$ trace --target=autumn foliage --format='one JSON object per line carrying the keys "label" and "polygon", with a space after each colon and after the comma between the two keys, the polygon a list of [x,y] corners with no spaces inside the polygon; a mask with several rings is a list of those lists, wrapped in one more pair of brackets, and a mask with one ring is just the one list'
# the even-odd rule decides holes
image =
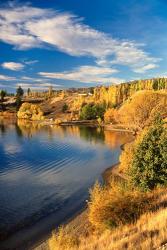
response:
{"label": "autumn foliage", "polygon": [[89,219],[93,226],[97,229],[103,229],[111,228],[132,222],[138,218],[140,214],[144,213],[149,207],[149,195],[145,193],[142,193],[136,190],[127,189],[125,185],[113,182],[110,187],[104,187],[100,186],[97,182],[94,187],[90,192],[89,213]]}
{"label": "autumn foliage", "polygon": [[113,108],[109,108],[109,110],[108,108],[104,114],[104,119],[105,123],[116,123],[117,121],[117,110]]}
{"label": "autumn foliage", "polygon": [[119,121],[124,124],[131,126],[133,125],[135,128],[139,129],[143,129],[145,126],[149,124],[156,114],[158,112],[163,115],[167,114],[167,94],[165,93],[149,91],[142,91],[137,93],[119,109],[118,116],[119,114]]}
{"label": "autumn foliage", "polygon": [[40,120],[44,119],[42,110],[41,110],[39,106],[34,104],[28,103],[23,103],[19,110],[17,114],[18,118],[22,119],[35,120]]}

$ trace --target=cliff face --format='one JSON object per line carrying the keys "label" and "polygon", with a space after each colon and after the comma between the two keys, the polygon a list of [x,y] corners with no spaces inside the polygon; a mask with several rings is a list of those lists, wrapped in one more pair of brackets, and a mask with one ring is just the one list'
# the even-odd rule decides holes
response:
{"label": "cliff face", "polygon": [[112,85],[108,87],[103,87],[105,86],[100,87],[96,87],[94,90],[94,97],[95,101],[104,102],[109,106],[115,105],[119,105],[129,98],[130,97],[135,93],[141,90],[167,90],[167,78],[156,78],[154,79],[138,80],[124,83],[116,85]]}

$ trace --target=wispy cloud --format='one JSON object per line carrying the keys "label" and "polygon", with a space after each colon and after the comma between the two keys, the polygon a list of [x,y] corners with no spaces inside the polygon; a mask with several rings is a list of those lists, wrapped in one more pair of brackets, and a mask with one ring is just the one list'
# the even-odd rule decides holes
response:
{"label": "wispy cloud", "polygon": [[61,85],[51,83],[47,82],[39,83],[41,84],[37,83],[39,84],[32,83],[20,82],[22,83],[18,83],[15,85],[16,87],[20,86],[25,90],[29,88],[32,90],[48,90],[49,87],[52,86],[55,88],[59,88]]}
{"label": "wispy cloud", "polygon": [[0,82],[1,80],[6,81],[12,81],[17,79],[14,77],[12,77],[4,75],[0,75]]}
{"label": "wispy cloud", "polygon": [[134,72],[139,73],[144,73],[148,70],[153,69],[158,67],[159,66],[153,63],[149,63],[151,64],[148,64],[140,68],[138,68],[134,69]]}
{"label": "wispy cloud", "polygon": [[17,80],[21,81],[26,80],[24,81],[35,82],[43,82],[43,80],[44,79],[40,78],[31,77],[24,76],[19,79]]}
{"label": "wispy cloud", "polygon": [[24,60],[24,63],[27,65],[31,65],[36,63],[40,61],[37,60]]}
{"label": "wispy cloud", "polygon": [[21,63],[11,62],[4,62],[4,64],[3,62],[1,66],[5,69],[8,69],[14,71],[18,71],[22,70],[25,66],[25,65]]}
{"label": "wispy cloud", "polygon": [[82,66],[77,68],[76,68],[71,71],[57,72],[52,73],[46,72],[40,72],[39,75],[40,75],[47,78],[54,79],[59,79],[76,81],[86,83],[113,83],[111,82],[118,83],[123,82],[124,80],[112,76],[112,74],[116,73],[119,71],[118,70],[110,68],[105,68],[94,66]]}
{"label": "wispy cloud", "polygon": [[[141,73],[147,70],[151,69],[150,64],[157,65],[159,59],[154,58],[144,51],[143,47],[144,46],[133,41],[128,40],[126,41],[115,38],[107,34],[94,29],[83,23],[83,19],[77,17],[69,13],[62,13],[48,9],[34,8],[30,6],[16,6],[12,7],[8,6],[8,7],[0,9],[0,27],[1,25],[0,40],[1,40],[12,45],[17,49],[27,49],[37,47],[46,46],[44,47],[51,46],[58,50],[66,53],[72,56],[84,56],[93,57],[98,65],[102,67],[109,67],[112,65],[125,65],[131,68],[135,72]],[[67,75],[71,73],[63,73]]]}

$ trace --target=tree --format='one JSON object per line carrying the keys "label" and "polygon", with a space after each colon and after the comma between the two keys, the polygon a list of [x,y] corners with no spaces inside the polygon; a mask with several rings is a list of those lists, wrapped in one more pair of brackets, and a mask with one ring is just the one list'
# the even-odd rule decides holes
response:
{"label": "tree", "polygon": [[42,110],[41,109],[38,105],[33,104],[29,103],[23,103],[20,108],[17,114],[18,118],[23,119],[36,120],[40,120],[44,119]]}
{"label": "tree", "polygon": [[128,223],[133,222],[143,213],[148,210],[150,202],[150,198],[147,193],[141,192],[138,190],[132,190],[127,188],[126,185],[120,182],[112,181],[108,187],[101,186],[97,181],[94,186],[90,191],[90,200],[88,204],[89,210],[88,218],[93,227],[100,230],[109,229]]}
{"label": "tree", "polygon": [[80,118],[86,120],[96,119],[99,118],[103,119],[105,110],[104,106],[99,104],[95,105],[91,104],[87,104],[83,106],[81,110]]}
{"label": "tree", "polygon": [[24,94],[24,90],[20,87],[22,86],[19,86],[16,91],[16,96],[19,97],[17,96],[22,97]]}
{"label": "tree", "polygon": [[27,90],[27,96],[30,96],[31,91],[29,87]]}
{"label": "tree", "polygon": [[157,117],[155,123],[149,129],[147,133],[137,147],[136,147],[129,173],[131,181],[135,187],[136,186],[142,190],[149,190],[154,188],[160,185],[167,185],[167,132],[165,128],[161,119]]}
{"label": "tree", "polygon": [[92,107],[94,115],[95,118],[99,118],[103,119],[104,117],[105,108],[104,105],[96,104],[98,105],[95,105]]}
{"label": "tree", "polygon": [[52,86],[49,86],[48,92],[48,96],[51,97],[53,93],[53,89]]}
{"label": "tree", "polygon": [[3,103],[4,101],[4,99],[6,95],[6,91],[2,90],[0,92],[0,97],[1,105],[0,105],[2,110],[4,111],[5,109],[5,107]]}
{"label": "tree", "polygon": [[158,79],[153,79],[152,87],[154,90],[158,90],[159,84]]}
{"label": "tree", "polygon": [[68,110],[68,106],[65,102],[62,108],[62,112],[64,113]]}
{"label": "tree", "polygon": [[116,123],[117,110],[113,108],[109,108],[109,110],[108,108],[104,114],[104,119],[105,123]]}
{"label": "tree", "polygon": [[120,122],[127,125],[132,125],[136,128],[139,129],[143,129],[148,122],[152,113],[152,110],[161,103],[165,104],[167,101],[167,94],[165,93],[159,93],[154,91],[150,91],[146,90],[147,91],[141,91],[133,95],[133,97],[120,108],[118,112]]}
{"label": "tree", "polygon": [[126,175],[129,169],[129,167],[133,159],[135,147],[134,143],[128,143],[124,145],[124,148],[119,158],[120,162],[119,169],[119,171],[124,173]]}
{"label": "tree", "polygon": [[1,102],[5,101],[4,100],[4,98],[6,95],[7,94],[6,91],[2,90],[0,92]]}
{"label": "tree", "polygon": [[19,86],[16,90],[16,110],[18,111],[22,103],[22,99],[21,101],[23,94],[24,96],[24,92],[23,89]]}
{"label": "tree", "polygon": [[18,111],[22,103],[21,97],[19,96],[17,96],[16,99],[16,110]]}
{"label": "tree", "polygon": [[92,105],[88,104],[86,104],[86,105],[82,107],[81,111],[80,118],[84,120],[88,120],[95,119],[94,111],[93,110]]}

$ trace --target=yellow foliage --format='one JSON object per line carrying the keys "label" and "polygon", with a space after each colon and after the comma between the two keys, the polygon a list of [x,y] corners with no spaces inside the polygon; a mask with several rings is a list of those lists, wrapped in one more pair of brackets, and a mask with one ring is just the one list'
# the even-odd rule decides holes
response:
{"label": "yellow foliage", "polygon": [[79,96],[75,98],[71,106],[71,111],[80,111],[80,110],[82,106],[85,102],[85,97],[83,96]]}
{"label": "yellow foliage", "polygon": [[93,226],[97,229],[103,230],[107,228],[111,228],[127,223],[132,222],[138,218],[140,214],[144,213],[148,209],[149,205],[149,196],[147,193],[143,193],[136,190],[126,189],[125,185],[114,182],[110,187],[101,187],[97,182],[94,187],[90,192],[89,213],[89,219]]}
{"label": "yellow foliage", "polygon": [[120,108],[118,113],[119,117],[119,121],[124,124],[131,126],[133,125],[137,128],[144,128],[144,127],[148,122],[151,116],[157,112],[158,112],[158,106],[161,114],[162,110],[162,106],[164,105],[164,107],[167,106],[167,95],[166,93],[150,91],[140,91],[133,95],[131,99],[127,102]]}
{"label": "yellow foliage", "polygon": [[[122,225],[112,230],[105,230],[104,232],[91,234],[86,237],[80,236],[76,244],[77,245],[65,245],[65,247],[56,248],[57,244],[53,239],[55,239],[55,235],[48,241],[53,243],[51,245],[49,242],[49,250],[110,250],[133,250],[131,249],[140,250],[148,250],[157,249],[162,246],[167,242],[167,236],[166,232],[167,224],[167,208],[163,206],[167,201],[167,194],[166,189],[159,189],[154,191],[152,195],[154,196],[155,205],[157,205],[157,209],[150,212],[148,211],[142,215],[134,222],[126,225]],[[69,229],[68,234],[72,234],[73,228]],[[62,238],[66,239],[66,232],[64,237],[63,235]]]}
{"label": "yellow foliage", "polygon": [[104,115],[104,119],[105,123],[116,123],[117,110],[113,108],[108,108],[110,109],[107,109]]}
{"label": "yellow foliage", "polygon": [[129,143],[125,145],[124,148],[124,149],[121,154],[119,159],[120,159],[119,171],[124,173],[126,174],[130,166],[133,159],[134,151],[134,147],[135,149],[134,143]]}
{"label": "yellow foliage", "polygon": [[[167,208],[161,208],[160,210],[144,214],[133,224],[122,226],[113,231],[114,232],[106,231],[100,235],[93,235],[87,239],[83,239],[78,247],[72,249],[74,250],[131,250],[148,250],[157,249],[163,245],[167,242],[167,236],[166,232],[167,224]],[[166,248],[161,248],[164,249]]]}
{"label": "yellow foliage", "polygon": [[39,106],[34,104],[28,103],[23,103],[20,108],[17,114],[18,118],[22,119],[37,120],[43,120],[44,118],[43,113]]}
{"label": "yellow foliage", "polygon": [[119,172],[126,174],[127,174],[132,162],[136,147],[141,143],[144,137],[147,133],[148,132],[148,128],[146,127],[138,134],[134,141],[129,143],[125,144],[121,154],[119,158],[120,162],[119,168]]}
{"label": "yellow foliage", "polygon": [[52,233],[52,237],[48,240],[49,249],[56,250],[65,250],[72,249],[75,245],[75,247],[77,246],[79,242],[77,237],[73,234],[72,233],[68,228],[68,226],[63,226],[65,227],[60,227],[57,232]]}

